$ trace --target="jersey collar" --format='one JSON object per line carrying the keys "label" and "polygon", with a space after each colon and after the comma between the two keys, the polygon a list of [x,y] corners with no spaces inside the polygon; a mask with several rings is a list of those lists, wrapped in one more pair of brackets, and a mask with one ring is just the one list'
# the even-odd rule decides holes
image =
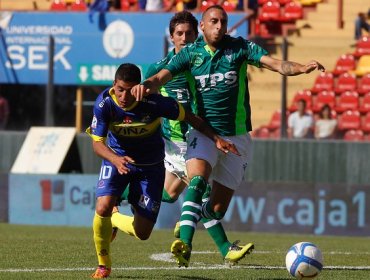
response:
{"label": "jersey collar", "polygon": [[120,107],[115,94],[114,93],[114,89],[113,87],[109,90],[109,94],[116,105],[121,109],[125,111],[130,111],[138,105],[138,102],[135,100],[131,106],[124,108]]}

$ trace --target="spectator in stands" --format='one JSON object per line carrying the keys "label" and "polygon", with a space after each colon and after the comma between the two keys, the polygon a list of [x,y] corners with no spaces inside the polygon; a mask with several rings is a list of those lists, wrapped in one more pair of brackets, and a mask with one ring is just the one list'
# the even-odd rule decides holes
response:
{"label": "spectator in stands", "polygon": [[325,104],[322,108],[319,115],[320,115],[320,119],[315,122],[315,131],[314,135],[316,139],[331,139],[335,138],[336,134],[337,125],[337,121],[336,119],[332,119],[331,114],[331,107],[327,104]]}
{"label": "spectator in stands", "polygon": [[370,32],[370,25],[367,21],[367,18],[369,19],[370,17],[370,10],[369,8],[368,14],[366,18],[366,16],[365,13],[359,13],[355,21],[355,40],[359,40],[363,36],[362,32],[365,31],[368,33]]}
{"label": "spectator in stands", "polygon": [[168,12],[175,8],[176,4],[176,0],[170,0],[165,3],[165,1],[163,0],[146,0],[145,11],[150,12]]}
{"label": "spectator in stands", "polygon": [[3,96],[2,96],[0,92],[0,130],[4,130],[5,129],[8,122],[9,112],[9,105],[7,99]]}
{"label": "spectator in stands", "polygon": [[291,114],[288,119],[288,137],[291,138],[312,138],[313,119],[312,114],[306,112],[306,101],[302,99],[300,99],[297,103],[297,111]]}

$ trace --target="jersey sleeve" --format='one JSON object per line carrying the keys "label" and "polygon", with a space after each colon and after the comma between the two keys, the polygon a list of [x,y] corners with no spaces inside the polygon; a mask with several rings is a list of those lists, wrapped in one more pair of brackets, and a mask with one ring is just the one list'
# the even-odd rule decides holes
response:
{"label": "jersey sleeve", "polygon": [[144,79],[147,79],[152,76],[158,73],[159,71],[156,66],[156,63],[152,64],[151,64],[148,69],[145,75]]}
{"label": "jersey sleeve", "polygon": [[268,55],[268,52],[260,46],[256,44],[253,42],[243,39],[243,49],[245,53],[246,58],[248,63],[257,67],[261,67],[260,60],[262,56],[267,55]]}
{"label": "jersey sleeve", "polygon": [[109,118],[108,105],[105,99],[103,99],[98,97],[94,105],[93,114],[93,118],[90,127],[88,127],[86,131],[94,141],[98,141],[105,142],[107,135],[109,127]]}
{"label": "jersey sleeve", "polygon": [[160,95],[154,95],[156,96],[152,96],[150,102],[155,102],[155,106],[154,106],[156,113],[159,117],[161,117],[173,120],[183,121],[185,117],[185,110],[183,106],[173,98],[171,97],[167,97]]}
{"label": "jersey sleeve", "polygon": [[190,67],[191,58],[189,48],[189,46],[185,46],[183,49],[174,56],[172,58],[164,68],[171,72],[171,73],[173,77],[184,71],[188,70]]}

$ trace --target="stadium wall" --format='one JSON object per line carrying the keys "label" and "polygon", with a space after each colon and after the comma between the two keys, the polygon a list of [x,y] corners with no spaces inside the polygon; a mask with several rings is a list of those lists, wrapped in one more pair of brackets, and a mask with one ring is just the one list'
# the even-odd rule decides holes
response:
{"label": "stadium wall", "polygon": [[[370,192],[369,177],[370,163],[367,159],[370,147],[369,143],[361,143],[338,141],[293,141],[255,140],[252,163],[246,174],[248,179],[236,193],[224,218],[224,225],[228,230],[245,231],[303,233],[322,235],[368,236],[370,230]],[[86,134],[76,135],[77,149],[81,162],[83,174],[11,174],[7,176],[27,133],[0,132],[2,152],[0,190],[0,221],[8,221],[16,224],[71,225],[90,226],[95,204],[94,192],[101,160],[91,151],[91,140]],[[183,196],[175,204],[163,204],[156,228],[171,228],[179,217]],[[123,213],[130,213],[130,207],[126,204],[122,208]],[[32,214],[25,221],[24,213]]]}

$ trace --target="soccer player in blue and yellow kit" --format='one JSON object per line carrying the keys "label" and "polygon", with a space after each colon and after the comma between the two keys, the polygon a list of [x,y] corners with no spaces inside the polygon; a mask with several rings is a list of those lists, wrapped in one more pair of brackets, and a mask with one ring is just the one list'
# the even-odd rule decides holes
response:
{"label": "soccer player in blue and yellow kit", "polygon": [[[171,120],[166,118],[162,118],[162,134],[165,144],[165,157],[164,161],[166,170],[164,188],[162,196],[162,202],[174,203],[187,185],[189,180],[186,175],[185,156],[187,145],[186,140],[189,126],[185,121]],[[174,45],[174,49],[170,51],[166,57],[158,62],[151,64],[146,74],[147,78],[157,73],[166,66],[173,57],[186,45],[194,42],[198,35],[198,21],[189,11],[183,11],[175,14],[171,19],[169,25],[170,38]],[[224,259],[233,264],[237,263],[242,258],[253,249],[253,244],[249,244],[242,246],[229,242],[228,238],[220,221],[218,220],[202,218],[201,221],[214,241]],[[160,93],[165,96],[169,96],[175,99],[187,110],[191,111],[193,97],[191,93],[192,89],[188,83],[185,74],[181,73],[172,80],[160,88]],[[112,222],[113,228],[120,228],[124,226],[125,222],[124,216],[118,212],[118,208],[115,207],[112,214]],[[207,190],[203,197],[204,202],[209,198],[210,186]],[[129,192],[129,188],[126,189],[122,199],[126,200]],[[177,236],[179,228],[175,226],[175,236]],[[117,234],[114,231],[113,235]]]}
{"label": "soccer player in blue and yellow kit", "polygon": [[[192,242],[199,216],[211,219],[221,220],[226,212],[234,192],[241,184],[251,152],[251,138],[248,132],[251,130],[251,112],[250,107],[247,75],[247,64],[268,69],[289,76],[298,75],[312,72],[316,69],[324,71],[324,67],[316,61],[311,61],[305,65],[289,61],[283,61],[270,57],[266,51],[254,43],[240,37],[234,38],[226,34],[227,30],[228,16],[224,9],[217,4],[206,9],[199,24],[204,34],[193,43],[185,47],[160,72],[146,80],[140,85],[135,86],[131,91],[138,101],[146,95],[155,91],[181,72],[185,72],[190,84],[196,89],[195,100],[195,113],[204,118],[218,134],[232,141],[237,147],[242,156],[235,156],[231,154],[221,154],[210,146],[211,142],[194,130],[189,132],[187,155],[187,170],[190,181],[183,205],[180,221],[180,240],[175,240],[171,247],[171,251],[174,255],[179,266],[188,267],[192,248]],[[202,196],[205,190],[212,171],[213,180],[210,200],[202,204]]]}
{"label": "soccer player in blue and yellow kit", "polygon": [[139,68],[133,64],[126,63],[119,66],[116,72],[113,87],[104,91],[97,97],[94,107],[92,123],[87,131],[92,137],[93,149],[95,153],[103,159],[96,191],[96,210],[93,222],[94,239],[99,265],[92,278],[107,278],[111,271],[110,245],[112,229],[111,217],[112,209],[129,183],[131,190],[128,200],[132,207],[135,217],[126,216],[125,232],[142,240],[148,239],[155,224],[160,207],[165,173],[164,162],[164,145],[161,133],[161,117],[185,121],[212,139],[220,150],[226,152],[230,151],[239,154],[233,144],[217,136],[213,131],[202,119],[187,111],[175,99],[157,94],[149,95],[138,103],[131,94],[131,88],[141,82],[141,73]]}

